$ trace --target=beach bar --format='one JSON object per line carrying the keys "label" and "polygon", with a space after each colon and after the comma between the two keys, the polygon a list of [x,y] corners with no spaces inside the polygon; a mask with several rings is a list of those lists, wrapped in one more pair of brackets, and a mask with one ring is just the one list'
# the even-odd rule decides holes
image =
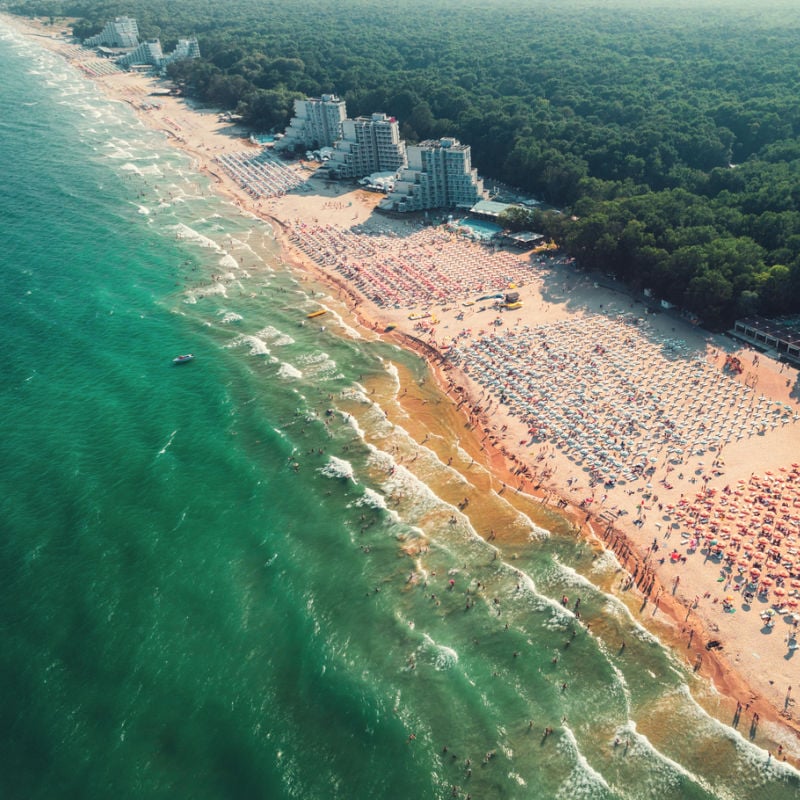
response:
{"label": "beach bar", "polygon": [[752,316],[735,321],[734,333],[737,337],[762,350],[771,350],[776,352],[784,359],[796,364],[800,364],[800,330],[757,316]]}

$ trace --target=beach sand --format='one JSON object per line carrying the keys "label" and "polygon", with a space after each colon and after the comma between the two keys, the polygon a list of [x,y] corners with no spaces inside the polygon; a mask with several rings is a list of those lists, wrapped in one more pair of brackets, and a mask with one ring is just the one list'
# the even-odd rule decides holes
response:
{"label": "beach sand", "polygon": [[[94,56],[64,41],[53,30],[9,16],[3,19],[72,61],[116,100],[131,104],[141,119],[195,158],[196,164],[240,210],[271,221],[289,262],[332,288],[369,335],[384,335],[426,357],[443,391],[466,416],[475,436],[465,447],[493,470],[488,489],[557,506],[597,546],[614,550],[622,566],[615,589],[635,615],[673,645],[685,662],[709,677],[747,724],[759,718],[776,721],[794,734],[784,747],[793,761],[800,757],[800,725],[794,707],[797,667],[787,640],[793,629],[788,613],[776,613],[774,626],[766,628],[759,614],[779,604],[772,593],[744,605],[741,586],[757,559],[764,573],[795,557],[800,531],[791,517],[799,514],[800,480],[791,464],[800,459],[798,371],[740,346],[726,337],[714,336],[668,313],[651,315],[621,287],[602,286],[561,259],[540,259],[530,253],[503,253],[506,271],[519,264],[521,308],[512,312],[494,311],[489,302],[462,305],[480,292],[471,282],[482,266],[465,277],[459,296],[447,290],[444,301],[414,304],[407,295],[397,308],[377,306],[334,266],[357,260],[364,270],[407,252],[418,256],[483,264],[497,255],[454,234],[433,234],[416,222],[389,218],[374,212],[381,195],[315,178],[311,164],[291,163],[299,186],[278,197],[253,197],[222,167],[221,156],[260,151],[243,137],[246,133],[211,110],[199,108],[178,97],[150,96],[164,85],[137,73],[94,74]],[[571,384],[584,377],[589,385],[607,387],[596,401],[568,398],[556,372],[527,384],[543,391],[538,407],[588,415],[572,437],[536,430],[484,383],[474,360],[484,346],[503,348],[532,339],[553,341],[551,351],[531,350],[532,364],[556,362]],[[636,428],[637,446],[650,437],[654,449],[643,463],[654,470],[607,487],[593,480],[590,463],[577,457],[576,446],[595,428],[620,442],[633,436],[631,427],[620,429],[626,404],[646,415],[653,384],[663,386],[673,380],[674,395],[663,398],[653,425],[669,418],[666,429],[689,431],[680,463],[670,464],[670,443],[661,432]],[[746,541],[760,522],[743,514],[746,500],[752,508],[776,479],[784,482],[775,496],[777,522],[787,529],[769,567],[769,545],[744,562]],[[367,241],[373,248],[373,255],[346,250],[316,260],[302,249],[306,229],[353,247]],[[768,411],[737,414],[744,396],[755,406],[777,402],[792,410],[772,418]],[[497,361],[517,382],[520,349]],[[705,420],[726,432],[718,442],[701,445]],[[728,354],[738,355],[744,370],[737,377],[723,371]],[[714,558],[709,532],[731,555],[731,563]],[[610,356],[622,350],[630,359],[628,376]],[[676,339],[684,349],[679,360],[663,353]],[[723,498],[742,507],[726,520]],[[455,342],[461,359],[441,359]],[[411,310],[431,314],[423,320],[409,320]],[[707,650],[705,644],[715,639],[723,648]],[[690,376],[680,375],[677,367],[689,364]],[[732,611],[723,610],[725,598],[732,597]],[[611,458],[610,444],[599,446]],[[606,478],[599,465],[595,477]]]}

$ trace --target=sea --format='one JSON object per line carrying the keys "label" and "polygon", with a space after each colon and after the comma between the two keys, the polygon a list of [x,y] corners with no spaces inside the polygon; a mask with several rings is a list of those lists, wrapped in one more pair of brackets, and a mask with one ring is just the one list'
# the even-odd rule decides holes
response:
{"label": "sea", "polygon": [[[236,798],[373,800],[377,798],[659,798],[798,798],[798,771],[767,751],[785,736],[775,725],[733,719],[731,707],[666,643],[655,621],[642,626],[638,599],[619,590],[625,576],[614,557],[576,535],[571,523],[490,477],[473,436],[419,358],[353,325],[335,294],[287,264],[270,227],[216,194],[195,163],[63,60],[0,22],[0,222],[0,339],[4,344],[0,390],[0,686],[0,795],[4,798]],[[196,358],[176,367],[171,359],[184,352]]]}

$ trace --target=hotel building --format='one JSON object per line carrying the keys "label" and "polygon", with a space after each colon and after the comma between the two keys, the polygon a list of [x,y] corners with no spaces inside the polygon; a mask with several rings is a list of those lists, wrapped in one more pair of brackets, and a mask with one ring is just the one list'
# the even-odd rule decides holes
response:
{"label": "hotel building", "polygon": [[427,140],[407,147],[407,167],[402,170],[393,190],[379,207],[388,211],[405,212],[454,207],[469,209],[485,195],[482,181],[471,165],[471,148],[452,138],[443,138],[438,140]]}
{"label": "hotel building", "polygon": [[113,21],[107,22],[102,32],[83,41],[83,46],[92,47],[103,46],[111,48],[135,48],[138,44],[138,26],[136,20],[128,17],[118,17]]}
{"label": "hotel building", "polygon": [[276,149],[316,149],[322,147],[332,147],[335,141],[341,138],[342,124],[346,117],[345,101],[331,94],[324,94],[320,97],[294,101],[294,114],[282,140],[276,145]]}
{"label": "hotel building", "polygon": [[149,40],[140,44],[133,50],[117,60],[117,65],[128,68],[150,65],[159,70],[166,68],[170,63],[189,58],[200,58],[200,52],[199,45],[196,38],[179,40],[174,51],[165,55],[158,39]]}
{"label": "hotel building", "polygon": [[342,138],[336,142],[334,152],[327,164],[326,168],[333,178],[362,178],[376,172],[395,172],[406,164],[406,153],[405,142],[400,139],[398,121],[394,118],[382,113],[374,113],[369,117],[360,117],[342,120]]}

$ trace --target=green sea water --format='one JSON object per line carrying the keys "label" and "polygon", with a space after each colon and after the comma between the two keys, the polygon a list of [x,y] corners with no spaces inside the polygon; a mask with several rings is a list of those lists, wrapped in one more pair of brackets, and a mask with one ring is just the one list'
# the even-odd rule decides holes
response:
{"label": "green sea water", "polygon": [[[0,25],[0,222],[0,322],[4,352],[0,401],[0,564],[1,796],[5,798],[464,798],[797,798],[798,773],[768,757],[765,746],[775,730],[736,729],[711,690],[636,620],[636,603],[613,593],[621,577],[615,560],[576,539],[569,527],[524,501],[494,493],[488,473],[471,459],[457,418],[447,413],[420,360],[384,343],[363,338],[337,315],[337,299],[286,269],[268,227],[215,196],[191,162],[59,59]],[[330,309],[324,324],[300,322],[319,306]],[[175,368],[172,357],[192,351],[195,362]],[[483,540],[489,525],[502,532],[494,544]]]}

